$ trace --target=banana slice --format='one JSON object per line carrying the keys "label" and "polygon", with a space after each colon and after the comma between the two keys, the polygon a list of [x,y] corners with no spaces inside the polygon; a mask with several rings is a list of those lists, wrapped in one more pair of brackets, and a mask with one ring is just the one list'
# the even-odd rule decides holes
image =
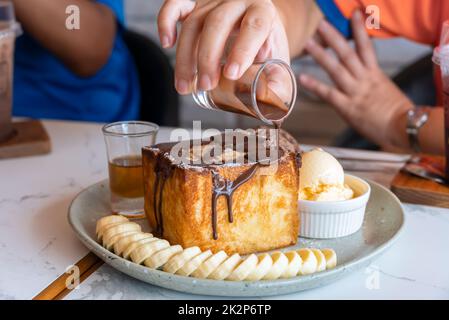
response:
{"label": "banana slice", "polygon": [[314,254],[311,250],[306,248],[303,248],[296,251],[300,256],[302,260],[302,266],[299,272],[299,275],[306,275],[311,274],[316,272],[318,263],[317,260],[316,256]]}
{"label": "banana slice", "polygon": [[105,227],[110,224],[112,224],[121,223],[129,221],[127,218],[120,215],[111,215],[103,217],[97,221],[96,228],[96,233],[99,238],[100,233],[102,236],[102,232]]}
{"label": "banana slice", "polygon": [[255,254],[251,254],[245,259],[241,261],[226,279],[226,280],[237,281],[241,281],[248,277],[249,274],[254,270],[258,263],[258,259],[256,255]]}
{"label": "banana slice", "polygon": [[262,279],[265,280],[273,280],[277,279],[284,273],[288,266],[289,261],[287,257],[281,252],[275,252],[271,255],[273,262],[273,264],[269,271]]}
{"label": "banana slice", "polygon": [[326,269],[331,269],[336,267],[337,263],[337,256],[334,250],[332,249],[323,249],[321,250],[325,257],[326,261]]}
{"label": "banana slice", "polygon": [[288,278],[295,277],[299,272],[302,266],[302,260],[298,253],[297,254],[295,251],[292,251],[285,253],[286,258],[287,256],[288,261],[288,265],[286,269],[282,275],[281,274],[281,278]]}
{"label": "banana slice", "polygon": [[108,242],[104,241],[103,245],[107,250],[111,250],[116,242],[120,240],[122,238],[128,236],[132,234],[139,233],[139,231],[127,231],[125,232],[124,232],[116,234],[110,238],[109,237]]}
{"label": "banana slice", "polygon": [[116,226],[120,225],[127,222],[128,221],[117,222],[105,225],[105,226],[100,229],[97,235],[97,237],[100,243],[102,243],[102,241],[105,231],[110,228]]}
{"label": "banana slice", "polygon": [[179,245],[175,245],[161,250],[157,252],[145,260],[144,263],[146,266],[151,268],[156,269],[160,267],[166,263],[170,258],[176,254],[181,252],[183,250],[181,246]]}
{"label": "banana slice", "polygon": [[198,269],[193,272],[192,275],[193,277],[205,279],[206,278],[224,261],[227,259],[228,255],[223,251],[219,251],[219,252],[211,256],[200,265]]}
{"label": "banana slice", "polygon": [[196,256],[201,253],[201,252],[200,248],[195,246],[196,247],[190,247],[186,249],[185,249],[180,253],[175,255],[164,265],[163,269],[166,273],[167,272],[174,274],[177,271],[184,266],[185,262],[186,263]]}
{"label": "banana slice", "polygon": [[133,242],[129,244],[129,245],[125,250],[122,255],[125,259],[129,260],[132,252],[141,245],[158,240],[159,239],[152,236],[150,237],[141,239]]}
{"label": "banana slice", "polygon": [[146,259],[150,257],[157,252],[170,246],[169,242],[165,240],[158,239],[155,241],[149,242],[141,245],[134,250],[131,254],[130,256],[132,261],[137,264],[142,264]]}
{"label": "banana slice", "polygon": [[317,259],[317,267],[316,272],[320,272],[326,270],[326,260],[324,254],[318,249],[311,249]]}
{"label": "banana slice", "polygon": [[113,248],[115,253],[120,256],[131,243],[145,238],[153,237],[153,235],[149,233],[138,232],[126,236],[121,238],[115,243]]}
{"label": "banana slice", "polygon": [[110,239],[115,235],[121,233],[131,231],[141,231],[141,228],[139,224],[132,222],[124,222],[126,223],[122,223],[115,225],[110,226],[112,227],[107,227],[104,232],[103,237],[103,243],[109,243]]}
{"label": "banana slice", "polygon": [[185,276],[188,276],[198,268],[205,260],[211,256],[212,256],[212,252],[210,250],[206,250],[208,251],[203,252],[196,256],[192,259],[184,264],[176,273],[177,274]]}
{"label": "banana slice", "polygon": [[265,253],[258,256],[258,263],[256,267],[252,270],[245,280],[250,281],[258,281],[262,279],[270,270],[273,264],[273,261],[270,254]]}
{"label": "banana slice", "polygon": [[208,277],[208,279],[221,280],[223,280],[229,276],[237,265],[238,265],[241,260],[241,259],[240,255],[236,253],[227,259],[214,270]]}

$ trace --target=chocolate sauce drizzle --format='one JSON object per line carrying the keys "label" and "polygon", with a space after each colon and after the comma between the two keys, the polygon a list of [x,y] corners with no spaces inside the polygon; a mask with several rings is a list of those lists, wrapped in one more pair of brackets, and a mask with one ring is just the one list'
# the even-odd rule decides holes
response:
{"label": "chocolate sauce drizzle", "polygon": [[156,176],[155,180],[153,196],[153,206],[154,216],[156,223],[156,233],[161,236],[163,236],[163,216],[162,212],[163,206],[163,192],[166,180],[171,176],[173,170],[173,166],[168,158],[163,155],[168,151],[171,150],[172,144],[159,144],[160,149],[164,151],[157,158],[154,170]]}
{"label": "chocolate sauce drizzle", "polygon": [[215,171],[212,171],[212,184],[213,188],[212,193],[212,219],[213,239],[216,240],[218,239],[217,225],[217,204],[219,196],[225,196],[227,201],[228,220],[231,224],[233,222],[232,199],[233,193],[242,185],[253,177],[259,167],[259,163],[256,163],[240,175],[236,180],[232,181],[228,179],[223,178],[220,174]]}
{"label": "chocolate sauce drizzle", "polygon": [[155,191],[154,194],[154,209],[156,224],[157,226],[156,231],[159,235],[163,236],[163,223],[162,206],[163,202],[162,200],[163,192],[166,180],[168,179],[171,173],[171,169],[166,171],[156,171]]}

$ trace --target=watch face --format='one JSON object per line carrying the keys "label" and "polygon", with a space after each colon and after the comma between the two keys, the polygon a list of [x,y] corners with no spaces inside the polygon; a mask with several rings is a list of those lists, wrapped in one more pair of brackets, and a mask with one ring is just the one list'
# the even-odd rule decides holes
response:
{"label": "watch face", "polygon": [[412,127],[421,127],[428,119],[428,112],[422,109],[418,108],[409,111],[408,116],[408,125]]}

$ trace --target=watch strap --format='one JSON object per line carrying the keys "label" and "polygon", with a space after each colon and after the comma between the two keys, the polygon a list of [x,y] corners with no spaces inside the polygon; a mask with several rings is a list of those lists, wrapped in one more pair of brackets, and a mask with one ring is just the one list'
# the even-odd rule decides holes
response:
{"label": "watch strap", "polygon": [[422,151],[421,150],[418,137],[419,133],[419,129],[417,128],[408,128],[407,131],[409,142],[410,146],[414,152],[418,153]]}

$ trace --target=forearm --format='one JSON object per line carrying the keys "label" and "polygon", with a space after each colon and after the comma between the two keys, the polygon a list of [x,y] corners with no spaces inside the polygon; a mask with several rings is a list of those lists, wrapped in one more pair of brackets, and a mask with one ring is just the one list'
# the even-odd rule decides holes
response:
{"label": "forearm", "polygon": [[[444,155],[445,147],[444,143],[445,139],[444,126],[444,109],[440,106],[435,108],[428,108],[429,114],[429,119],[425,125],[420,130],[418,139],[419,139],[420,146],[423,153]],[[412,152],[406,131],[407,121],[407,117],[405,113],[396,124],[396,135],[392,142],[393,148],[384,148],[387,149],[399,151]]]}
{"label": "forearm", "polygon": [[[74,72],[82,76],[89,76],[98,71],[108,60],[113,44],[116,31],[116,24],[114,15],[110,9],[105,6],[92,1],[82,0],[33,0],[31,5],[30,0],[13,0],[17,17],[25,31],[35,39],[44,47],[54,54]],[[77,5],[80,10],[80,30],[70,30],[66,28],[66,8],[70,5]]]}
{"label": "forearm", "polygon": [[324,17],[321,11],[314,1],[316,0],[274,0],[273,2],[276,6],[286,29],[290,50],[291,57],[296,57],[302,54],[303,50],[308,39],[315,35],[319,23]]}
{"label": "forearm", "polygon": [[444,109],[439,107],[437,108],[430,108],[429,118],[428,122],[424,125],[420,131],[419,139],[422,149],[424,153],[439,154],[443,155],[445,151],[445,147],[444,118]]}

